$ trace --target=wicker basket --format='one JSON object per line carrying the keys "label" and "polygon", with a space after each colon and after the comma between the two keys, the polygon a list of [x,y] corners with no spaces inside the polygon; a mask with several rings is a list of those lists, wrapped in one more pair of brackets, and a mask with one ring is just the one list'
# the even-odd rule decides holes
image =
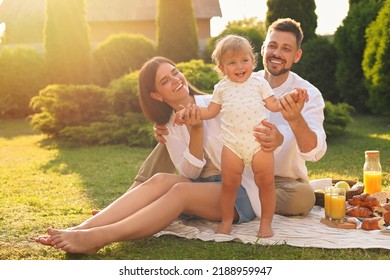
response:
{"label": "wicker basket", "polygon": [[[355,181],[351,180],[344,180],[340,179],[338,180],[332,180],[332,184],[334,185],[338,182],[340,181],[344,181],[348,183],[350,185],[351,189],[346,192],[346,200],[350,199],[351,198],[355,195],[357,195],[363,193],[364,189],[364,186],[362,182]],[[316,192],[315,193],[315,199],[316,197],[315,205],[318,205],[324,207],[324,193]]]}

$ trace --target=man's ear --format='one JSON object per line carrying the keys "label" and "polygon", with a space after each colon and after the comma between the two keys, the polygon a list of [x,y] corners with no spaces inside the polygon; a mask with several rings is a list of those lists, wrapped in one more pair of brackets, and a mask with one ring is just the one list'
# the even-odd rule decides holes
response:
{"label": "man's ear", "polygon": [[298,63],[302,56],[302,49],[299,49],[295,55],[294,62],[294,63]]}
{"label": "man's ear", "polygon": [[163,102],[163,98],[162,97],[159,93],[153,92],[151,92],[150,95],[151,98],[158,101]]}

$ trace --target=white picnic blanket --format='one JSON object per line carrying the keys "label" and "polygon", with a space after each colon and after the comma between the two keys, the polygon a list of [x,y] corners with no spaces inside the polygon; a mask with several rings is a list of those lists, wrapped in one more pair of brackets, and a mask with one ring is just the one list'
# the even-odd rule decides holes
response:
{"label": "white picnic blanket", "polygon": [[329,227],[319,221],[324,215],[324,208],[315,205],[307,217],[287,217],[279,215],[275,215],[273,219],[273,227],[274,235],[272,238],[258,239],[256,235],[258,231],[259,223],[259,219],[243,224],[233,226],[231,235],[215,234],[218,223],[209,222],[204,220],[191,220],[185,221],[177,220],[165,229],[154,236],[169,235],[173,235],[190,239],[199,239],[205,241],[213,241],[218,242],[229,241],[233,241],[245,243],[255,243],[273,245],[287,244],[292,246],[303,247],[330,248],[361,248],[365,249],[370,248],[379,248],[390,249],[390,234],[383,233],[378,230],[367,231],[359,229],[341,229]]}

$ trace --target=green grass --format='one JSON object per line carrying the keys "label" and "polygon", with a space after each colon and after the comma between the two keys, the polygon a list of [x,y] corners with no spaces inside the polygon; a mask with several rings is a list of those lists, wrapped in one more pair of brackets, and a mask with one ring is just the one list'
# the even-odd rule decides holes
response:
{"label": "green grass", "polygon": [[[18,120],[2,120],[0,127],[0,259],[5,260],[73,259],[112,260],[192,259],[196,260],[219,259],[274,259],[287,260],[336,259],[390,259],[388,250],[374,249],[367,250],[355,249],[334,250],[313,248],[302,248],[285,245],[270,246],[242,244],[235,242],[218,243],[184,239],[168,236],[147,238],[143,240],[115,243],[102,249],[94,256],[71,255],[34,243],[33,238],[38,235],[44,234],[47,227],[65,228],[77,224],[89,217],[92,209],[104,207],[128,189],[142,161],[150,150],[131,148],[123,145],[83,147],[60,143],[47,138],[31,129],[26,121]],[[390,185],[390,124],[385,118],[366,116],[354,118],[354,122],[349,125],[344,136],[328,140],[328,153],[320,162],[308,164],[311,179],[326,177],[362,180],[362,168],[364,160],[364,151],[368,149],[379,149],[381,153],[381,161],[384,174],[384,186]]]}

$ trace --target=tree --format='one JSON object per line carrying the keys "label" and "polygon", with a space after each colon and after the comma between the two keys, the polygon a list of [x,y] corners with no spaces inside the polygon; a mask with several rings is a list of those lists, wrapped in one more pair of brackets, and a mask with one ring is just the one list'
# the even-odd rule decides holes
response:
{"label": "tree", "polygon": [[351,5],[347,16],[343,21],[342,25],[336,31],[334,39],[334,44],[339,58],[337,63],[336,76],[337,85],[342,99],[349,104],[354,107],[357,112],[369,112],[368,107],[365,105],[368,98],[368,93],[365,86],[366,83],[361,64],[362,64],[363,55],[366,44],[365,39],[365,31],[367,27],[375,18],[381,6],[381,0],[364,0]]}
{"label": "tree", "polygon": [[198,57],[198,45],[197,28],[194,14],[194,10],[192,0],[158,0],[157,31],[156,37],[157,39],[157,50],[158,54],[169,58],[176,62],[184,62]]}
{"label": "tree", "polygon": [[390,0],[386,0],[383,7],[381,8],[375,21],[372,22],[366,30],[366,47],[364,53],[363,65],[364,74],[368,82],[369,95],[368,106],[376,113],[390,115],[390,65]]}
{"label": "tree", "polygon": [[317,16],[315,12],[316,7],[315,0],[267,0],[267,4],[268,8],[266,15],[266,28],[276,20],[280,18],[291,18],[299,22],[304,32],[304,42],[316,37],[315,31],[317,27]]}
{"label": "tree", "polygon": [[46,17],[44,27],[44,43],[46,54],[48,77],[50,83],[84,84],[88,82],[90,57],[89,29],[85,17],[85,0],[46,0]]}
{"label": "tree", "polygon": [[340,96],[336,84],[336,77],[335,77],[337,58],[337,53],[333,44],[326,38],[319,36],[320,37],[314,38],[302,45],[303,54],[299,62],[293,66],[293,70],[298,74],[316,86],[321,92],[325,100],[335,103],[340,102]]}

